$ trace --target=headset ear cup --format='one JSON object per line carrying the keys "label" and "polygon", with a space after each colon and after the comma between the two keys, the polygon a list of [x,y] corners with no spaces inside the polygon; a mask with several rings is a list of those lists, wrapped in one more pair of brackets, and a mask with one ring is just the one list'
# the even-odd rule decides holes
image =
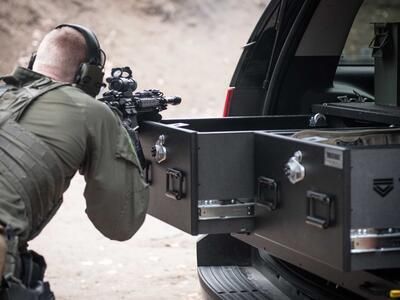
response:
{"label": "headset ear cup", "polygon": [[99,93],[101,88],[104,74],[102,70],[99,66],[87,63],[83,63],[80,67],[75,79],[76,86],[83,90],[86,93],[94,97]]}

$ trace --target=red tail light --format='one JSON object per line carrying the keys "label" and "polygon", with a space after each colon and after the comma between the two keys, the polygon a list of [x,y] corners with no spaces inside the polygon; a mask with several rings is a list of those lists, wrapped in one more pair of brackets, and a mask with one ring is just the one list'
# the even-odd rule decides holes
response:
{"label": "red tail light", "polygon": [[229,115],[230,109],[232,97],[233,97],[233,94],[235,87],[229,87],[227,91],[225,103],[224,107],[223,116],[224,117],[230,116]]}

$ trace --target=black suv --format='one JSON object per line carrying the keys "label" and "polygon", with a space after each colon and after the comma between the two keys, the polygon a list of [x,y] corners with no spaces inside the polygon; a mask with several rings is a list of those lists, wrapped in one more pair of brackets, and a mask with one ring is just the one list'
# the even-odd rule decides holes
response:
{"label": "black suv", "polygon": [[[399,85],[400,63],[400,2],[396,0],[271,0],[245,46],[228,90],[224,113],[227,118],[164,120],[160,122],[146,122],[141,130],[143,149],[147,159],[146,178],[151,185],[149,213],[158,218],[193,235],[206,234],[199,239],[197,249],[199,277],[207,297],[220,299],[400,299],[400,174],[398,162],[400,157],[400,90]],[[373,143],[366,142],[371,135]]]}

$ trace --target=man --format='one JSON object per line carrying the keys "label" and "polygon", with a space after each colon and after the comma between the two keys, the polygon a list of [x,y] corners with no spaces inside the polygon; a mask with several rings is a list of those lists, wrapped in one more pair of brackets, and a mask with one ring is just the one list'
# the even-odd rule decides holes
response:
{"label": "man", "polygon": [[137,156],[127,133],[114,113],[104,104],[93,98],[99,91],[103,75],[104,57],[95,35],[89,30],[79,25],[64,24],[57,27],[45,36],[30,64],[32,70],[18,67],[12,75],[2,78],[6,84],[0,87],[0,232],[0,270],[4,270],[3,291],[10,299],[53,299],[48,285],[43,285],[42,281],[45,265],[43,258],[31,251],[26,251],[26,243],[38,234],[55,213],[61,203],[63,192],[67,189],[74,174],[79,170],[86,180],[85,197],[87,206],[86,213],[97,229],[108,238],[121,241],[129,239],[143,223],[147,209],[148,193]]}

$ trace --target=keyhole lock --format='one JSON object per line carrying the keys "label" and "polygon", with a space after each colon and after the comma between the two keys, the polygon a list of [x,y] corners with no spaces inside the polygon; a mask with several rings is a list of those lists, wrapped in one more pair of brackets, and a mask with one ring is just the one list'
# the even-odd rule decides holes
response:
{"label": "keyhole lock", "polygon": [[164,135],[160,135],[154,146],[153,146],[151,151],[153,156],[157,163],[160,163],[166,160],[167,156],[167,150],[165,146],[164,147],[165,141],[165,137]]}
{"label": "keyhole lock", "polygon": [[305,176],[305,169],[304,167],[301,163],[302,159],[303,156],[301,151],[296,151],[286,164],[284,168],[285,175],[286,175],[291,183],[294,184],[298,182],[303,180]]}

